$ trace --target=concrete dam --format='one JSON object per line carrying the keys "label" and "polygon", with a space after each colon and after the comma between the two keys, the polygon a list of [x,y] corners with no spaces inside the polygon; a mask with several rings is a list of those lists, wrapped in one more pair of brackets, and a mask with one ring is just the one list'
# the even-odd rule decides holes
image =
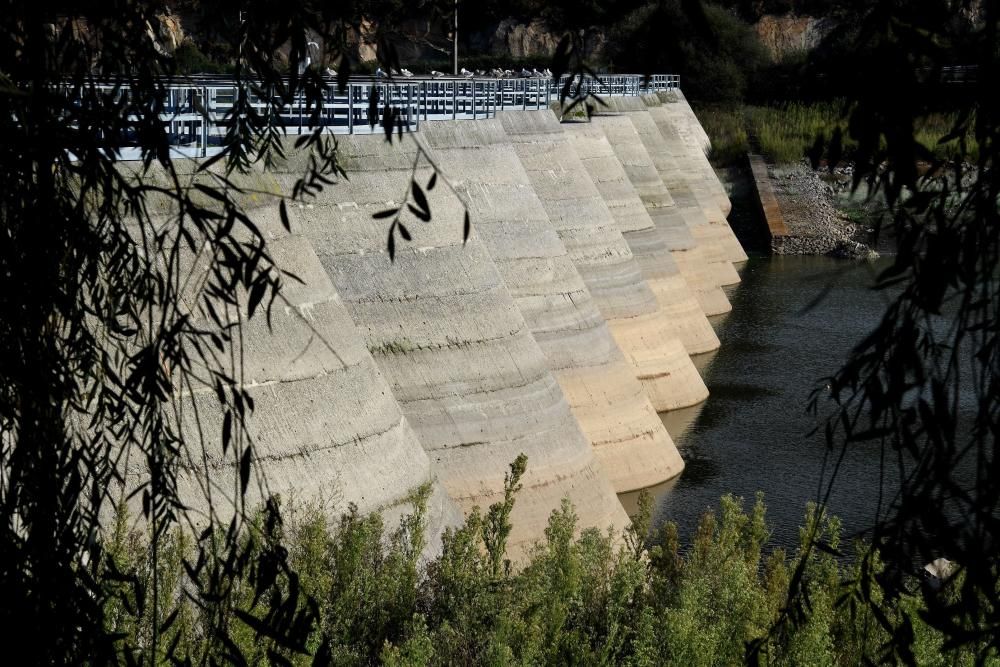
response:
{"label": "concrete dam", "polygon": [[[695,405],[709,396],[691,357],[720,346],[708,318],[731,309],[722,287],[740,281],[734,265],[747,259],[726,221],[730,204],[705,155],[707,138],[678,87],[658,91],[636,87],[608,96],[592,120],[560,119],[547,95],[506,105],[501,93],[462,108],[454,98],[447,117],[417,117],[402,139],[388,143],[381,133],[338,135],[338,160],[347,175],[312,199],[288,207],[289,230],[282,224],[277,199],[247,194],[242,203],[267,238],[275,262],[305,283],[287,283],[271,327],[252,319],[242,340],[248,389],[258,406],[250,424],[269,491],[322,502],[333,516],[354,502],[362,512],[383,511],[391,519],[410,508],[414,491],[429,483],[428,525],[432,542],[475,506],[484,508],[502,498],[508,465],[523,452],[529,464],[513,513],[509,552],[515,558],[542,535],[550,513],[568,496],[583,527],[624,528],[629,520],[615,494],[655,485],[679,474],[685,465],[658,413]],[[429,183],[436,166],[438,186],[425,192],[434,219],[428,224],[407,221],[409,240],[397,239],[393,262],[385,245],[390,222],[372,214],[403,205],[412,182]],[[256,191],[288,196],[305,160],[288,144],[288,160],[275,170],[240,176]],[[472,234],[463,242],[463,217],[468,210]]]}

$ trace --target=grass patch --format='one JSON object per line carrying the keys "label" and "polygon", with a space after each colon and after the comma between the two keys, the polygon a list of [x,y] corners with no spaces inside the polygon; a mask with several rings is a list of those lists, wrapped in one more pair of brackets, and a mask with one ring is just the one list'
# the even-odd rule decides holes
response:
{"label": "grass patch", "polygon": [[750,150],[750,146],[741,108],[709,108],[698,112],[698,117],[703,127],[713,143],[709,157],[712,162],[718,164],[729,164],[735,162]]}
{"label": "grass patch", "polygon": [[[847,120],[843,101],[807,104],[795,102],[769,106],[745,106],[698,109],[698,117],[712,142],[711,160],[718,165],[732,163],[750,150],[760,151],[770,161],[777,164],[793,163],[803,159],[819,135],[829,139],[838,127],[842,133],[844,159],[851,160],[857,149],[857,142],[849,136]],[[971,131],[964,138],[965,144],[964,151],[958,138],[942,144],[941,139],[950,134],[957,118],[956,114],[934,113],[919,119],[915,126],[915,139],[938,158],[952,160],[962,157],[967,161],[977,161],[980,147]]]}

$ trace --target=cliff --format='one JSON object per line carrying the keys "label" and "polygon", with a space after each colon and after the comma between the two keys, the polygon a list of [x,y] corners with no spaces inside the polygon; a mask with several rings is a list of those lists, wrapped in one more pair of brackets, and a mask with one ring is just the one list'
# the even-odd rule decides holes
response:
{"label": "cliff", "polygon": [[837,26],[837,20],[826,17],[821,17],[786,15],[764,15],[756,22],[753,27],[761,42],[774,60],[780,61],[786,58],[811,51]]}

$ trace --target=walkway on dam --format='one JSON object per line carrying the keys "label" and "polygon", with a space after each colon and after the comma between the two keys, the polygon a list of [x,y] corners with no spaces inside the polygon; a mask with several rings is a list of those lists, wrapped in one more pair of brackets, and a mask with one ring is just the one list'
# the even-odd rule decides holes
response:
{"label": "walkway on dam", "polygon": [[[354,503],[364,511],[406,512],[418,487],[431,483],[432,499],[427,518],[434,538],[468,511],[501,500],[507,467],[522,452],[529,460],[514,512],[509,554],[515,558],[542,536],[549,515],[567,497],[574,503],[581,527],[623,528],[629,521],[615,494],[654,485],[679,474],[684,464],[658,413],[697,404],[709,394],[690,356],[720,346],[707,316],[731,308],[721,287],[740,280],[733,264],[747,259],[727,224],[729,200],[705,157],[705,136],[673,78],[662,78],[666,89],[654,93],[630,80],[591,121],[561,121],[550,107],[551,91],[529,111],[524,87],[510,106],[498,87],[480,116],[478,81],[468,84],[471,121],[459,119],[455,105],[415,105],[414,141],[388,142],[377,134],[346,133],[338,139],[338,160],[348,176],[315,196],[279,210],[280,202],[289,197],[308,156],[288,145],[286,162],[275,168],[230,176],[245,191],[240,202],[271,244],[278,266],[303,278],[305,285],[294,286],[273,330],[253,321],[244,348],[250,365],[247,390],[262,408],[254,417],[254,441],[263,443],[261,464],[272,490],[308,501],[321,498],[332,516]],[[385,240],[389,222],[373,215],[406,202],[414,182],[429,185],[433,174],[451,187],[422,188],[434,218],[430,224],[413,223],[390,259]],[[472,234],[463,242],[462,221],[467,211],[472,221]],[[448,81],[454,102],[461,81]],[[220,451],[215,465],[231,465]],[[204,412],[205,396],[192,395]]]}
{"label": "walkway on dam", "polygon": [[[343,134],[383,133],[382,123],[387,109],[393,109],[396,125],[405,132],[418,131],[422,122],[441,120],[478,120],[494,118],[500,110],[544,110],[558,100],[569,79],[533,78],[398,77],[391,78],[351,77],[342,93],[332,78],[316,115],[302,93],[284,107],[279,119],[285,132],[291,135],[310,133],[320,127],[324,133]],[[232,80],[211,76],[195,76],[165,88],[161,120],[168,127],[172,152],[179,156],[196,158],[212,156],[221,151],[239,90]],[[680,76],[671,74],[651,75],[619,74],[577,80],[571,84],[575,91],[593,93],[602,97],[632,96],[679,89]],[[142,151],[128,144],[127,139],[118,146],[118,157],[123,160],[139,160]],[[258,113],[267,112],[265,98],[249,90],[247,104]],[[97,89],[122,98],[129,93],[119,87],[97,85]]]}

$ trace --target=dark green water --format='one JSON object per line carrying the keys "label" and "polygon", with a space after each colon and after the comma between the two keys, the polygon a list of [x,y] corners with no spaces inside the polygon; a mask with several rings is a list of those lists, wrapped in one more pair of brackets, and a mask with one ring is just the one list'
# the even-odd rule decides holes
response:
{"label": "dark green water", "polygon": [[[810,434],[820,420],[806,412],[810,392],[837,370],[852,348],[877,324],[885,307],[885,296],[868,289],[884,263],[858,263],[819,257],[752,257],[741,270],[742,282],[729,291],[734,311],[713,321],[723,345],[718,352],[696,359],[711,392],[709,400],[697,408],[663,415],[687,465],[681,477],[654,491],[657,495],[655,525],[669,519],[678,523],[683,541],[689,539],[701,514],[727,492],[744,497],[750,506],[757,491],[763,491],[773,532],[772,546],[795,547],[807,502],[816,499],[822,482],[827,451],[822,433]],[[879,479],[879,452],[875,449],[853,450],[845,459],[830,501],[831,510],[843,520],[845,536],[865,528],[874,518]]]}

